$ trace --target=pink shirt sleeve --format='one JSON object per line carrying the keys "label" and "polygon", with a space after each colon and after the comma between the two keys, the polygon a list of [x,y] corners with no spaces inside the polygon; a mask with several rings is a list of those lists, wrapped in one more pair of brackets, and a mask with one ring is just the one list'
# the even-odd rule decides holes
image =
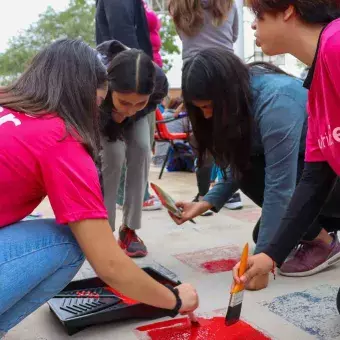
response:
{"label": "pink shirt sleeve", "polygon": [[308,162],[318,162],[325,161],[325,159],[320,149],[317,138],[316,138],[314,130],[313,120],[309,115],[308,120],[308,126],[306,142],[306,148],[305,161]]}
{"label": "pink shirt sleeve", "polygon": [[40,164],[43,178],[43,184],[55,215],[58,223],[62,224],[66,224],[87,219],[107,219],[107,212],[104,203],[96,167],[92,159],[83,146],[83,145],[68,137],[66,140],[58,142],[56,145],[46,150],[45,154],[41,156]]}

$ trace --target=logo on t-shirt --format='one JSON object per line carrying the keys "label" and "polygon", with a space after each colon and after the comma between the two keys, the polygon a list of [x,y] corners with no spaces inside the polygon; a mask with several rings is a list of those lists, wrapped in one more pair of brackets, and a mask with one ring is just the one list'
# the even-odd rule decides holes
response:
{"label": "logo on t-shirt", "polygon": [[321,135],[319,139],[318,140],[319,148],[322,149],[334,145],[334,142],[340,143],[340,127],[337,127],[332,130],[330,125],[328,125],[328,130],[325,134]]}
{"label": "logo on t-shirt", "polygon": [[[5,115],[1,117],[0,118],[0,126],[6,123],[11,122],[16,126],[17,126],[21,125],[21,121],[12,114],[9,114]],[[1,113],[1,109],[0,111]]]}
{"label": "logo on t-shirt", "polygon": [[[21,121],[17,118],[11,113],[7,114],[3,115],[5,116],[0,117],[0,126],[1,126],[6,123],[10,122],[17,126],[21,125]],[[1,105],[0,108],[0,113],[4,112],[5,110]]]}

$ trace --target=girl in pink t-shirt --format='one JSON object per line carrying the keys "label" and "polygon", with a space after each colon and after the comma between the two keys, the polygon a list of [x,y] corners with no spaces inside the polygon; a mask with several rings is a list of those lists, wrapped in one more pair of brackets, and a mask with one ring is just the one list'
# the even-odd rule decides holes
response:
{"label": "girl in pink t-shirt", "polygon": [[[314,241],[302,243],[292,257],[284,263],[285,260],[306,232],[305,227],[310,225],[317,218],[324,203],[329,195],[339,194],[333,192],[334,184],[340,174],[340,118],[339,114],[340,98],[340,18],[340,2],[336,0],[303,1],[299,0],[250,0],[249,5],[257,17],[252,26],[255,31],[256,43],[268,55],[290,53],[311,68],[304,85],[309,90],[308,107],[309,120],[306,145],[305,168],[302,178],[294,194],[278,233],[264,252],[250,258],[248,271],[239,279],[238,274],[239,263],[234,270],[235,280],[245,282],[250,289],[263,289],[268,283],[268,273],[277,266],[285,265],[285,273],[296,277],[314,274],[340,261],[340,245],[336,232],[340,226],[334,225],[335,233],[329,234],[322,229]],[[340,197],[337,197],[339,204],[336,208],[340,207]]]}
{"label": "girl in pink t-shirt", "polygon": [[[100,278],[121,293],[144,303],[169,310],[169,315],[194,310],[198,304],[197,294],[190,285],[179,286],[177,290],[167,288],[152,279],[126,256],[118,245],[109,224],[94,160],[98,154],[98,105],[107,95],[107,72],[97,52],[81,41],[64,39],[55,42],[40,52],[25,72],[12,84],[0,89],[0,279],[0,339],[9,330],[59,292],[70,282],[83,263],[85,255]],[[56,219],[25,221],[21,220],[33,211],[47,195]],[[122,62],[120,71],[128,75],[126,64]],[[135,52],[125,58],[129,61],[135,56]]]}

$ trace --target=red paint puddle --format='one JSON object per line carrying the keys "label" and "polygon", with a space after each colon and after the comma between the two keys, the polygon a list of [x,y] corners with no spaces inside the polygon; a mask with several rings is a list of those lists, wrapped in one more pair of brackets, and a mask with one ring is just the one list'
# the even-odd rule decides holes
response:
{"label": "red paint puddle", "polygon": [[210,273],[215,273],[231,271],[236,264],[237,264],[239,260],[233,259],[220,259],[222,260],[218,260],[206,262],[201,264],[200,266]]}
{"label": "red paint puddle", "polygon": [[104,288],[110,291],[122,300],[125,304],[130,305],[134,305],[139,303],[138,301],[134,300],[123,295],[114,289],[110,287],[106,287]]}
{"label": "red paint puddle", "polygon": [[[216,318],[209,319],[199,318],[200,326],[191,325],[191,324],[188,318],[183,318],[161,322],[137,328],[137,331],[146,333],[148,339],[153,340],[270,340],[270,338],[266,336],[246,323],[241,321],[231,326],[225,326],[225,317],[214,317]],[[144,339],[143,335],[140,339]]]}

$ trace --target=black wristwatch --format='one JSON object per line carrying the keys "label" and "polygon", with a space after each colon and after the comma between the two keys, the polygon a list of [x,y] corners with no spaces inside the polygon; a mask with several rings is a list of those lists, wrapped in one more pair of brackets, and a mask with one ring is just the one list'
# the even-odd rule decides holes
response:
{"label": "black wristwatch", "polygon": [[182,301],[179,295],[179,293],[178,289],[173,287],[174,286],[168,285],[164,285],[171,291],[172,291],[176,298],[176,303],[175,307],[171,310],[170,309],[170,314],[169,316],[174,318],[175,317],[179,314],[179,310],[181,309],[182,305]]}

